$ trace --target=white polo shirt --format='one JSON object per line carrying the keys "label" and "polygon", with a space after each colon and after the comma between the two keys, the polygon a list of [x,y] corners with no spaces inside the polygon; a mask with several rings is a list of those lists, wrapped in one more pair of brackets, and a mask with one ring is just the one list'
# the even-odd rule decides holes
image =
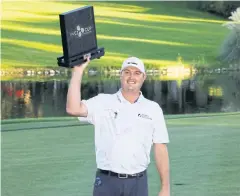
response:
{"label": "white polo shirt", "polygon": [[150,154],[152,143],[168,143],[169,139],[167,130],[162,110],[158,104],[145,98],[142,93],[136,102],[132,104],[124,98],[120,90],[114,94],[100,94],[87,100],[81,100],[88,108],[88,117],[79,117],[79,121],[86,121],[94,125],[95,129],[95,144],[97,168],[106,170],[110,170],[119,173],[132,174],[144,171],[148,166],[150,162]]}

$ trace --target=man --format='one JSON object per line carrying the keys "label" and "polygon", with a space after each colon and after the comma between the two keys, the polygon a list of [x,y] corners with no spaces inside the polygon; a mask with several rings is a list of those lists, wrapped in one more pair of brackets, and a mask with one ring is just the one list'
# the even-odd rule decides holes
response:
{"label": "man", "polygon": [[168,134],[162,110],[157,103],[144,98],[140,90],[146,77],[144,65],[142,61],[135,57],[130,57],[123,62],[120,76],[121,84],[121,88],[116,94],[100,94],[88,100],[81,100],[81,90],[79,91],[84,70],[89,63],[89,58],[85,64],[74,67],[72,71],[72,76],[68,92],[66,109],[69,114],[74,116],[78,116],[80,121],[87,121],[95,126],[95,144],[97,168],[96,176],[93,193],[94,196],[148,196],[147,168],[150,162],[150,152],[152,144],[154,144],[154,153],[156,162],[156,166],[160,176],[161,182],[161,189],[158,196],[170,196],[169,167],[169,160],[167,147],[166,145],[169,141]]}

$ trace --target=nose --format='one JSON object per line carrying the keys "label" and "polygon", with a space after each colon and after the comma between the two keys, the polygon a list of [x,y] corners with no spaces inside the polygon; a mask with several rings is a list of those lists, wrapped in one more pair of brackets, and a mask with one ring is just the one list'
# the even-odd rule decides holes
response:
{"label": "nose", "polygon": [[135,73],[134,72],[130,72],[129,74],[129,78],[133,78],[135,75]]}
{"label": "nose", "polygon": [[135,76],[134,73],[131,73],[128,78],[128,80],[135,80]]}

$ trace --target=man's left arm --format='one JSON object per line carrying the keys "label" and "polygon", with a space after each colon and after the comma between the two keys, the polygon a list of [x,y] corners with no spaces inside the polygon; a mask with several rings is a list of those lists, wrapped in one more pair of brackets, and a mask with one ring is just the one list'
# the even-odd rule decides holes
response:
{"label": "man's left arm", "polygon": [[161,181],[161,190],[159,194],[159,196],[170,196],[170,186],[169,163],[169,158],[167,146],[166,144],[159,143],[155,143],[154,146],[154,153],[156,164],[157,169],[159,173]]}
{"label": "man's left arm", "polygon": [[166,123],[164,117],[163,112],[159,105],[158,104],[156,108],[155,106],[156,111],[154,121],[154,131],[153,135],[154,153],[156,164],[157,169],[159,173],[161,182],[161,190],[159,194],[159,196],[170,196],[170,176],[169,172],[170,168],[169,163],[169,157],[168,152],[167,145],[169,142],[168,129],[167,131]]}

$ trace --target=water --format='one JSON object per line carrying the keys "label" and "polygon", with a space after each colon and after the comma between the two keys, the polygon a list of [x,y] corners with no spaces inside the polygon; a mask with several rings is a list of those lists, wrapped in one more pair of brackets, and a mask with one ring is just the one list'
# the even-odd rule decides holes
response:
{"label": "water", "polygon": [[[207,112],[229,112],[240,111],[240,71],[214,72],[209,72],[199,71],[199,72],[186,79],[186,77],[169,77],[169,79],[159,75],[149,76],[142,88],[143,95],[147,98],[158,102],[162,108],[165,114],[181,114]],[[51,77],[39,80],[31,78],[19,79],[13,79],[9,81],[1,81],[1,109],[2,119],[28,118],[68,116],[65,110],[66,98],[70,76],[69,73],[65,79]],[[93,74],[83,79],[82,88],[82,97],[87,99],[100,93],[115,93],[120,88],[119,77],[115,75],[111,77],[99,74]]]}

